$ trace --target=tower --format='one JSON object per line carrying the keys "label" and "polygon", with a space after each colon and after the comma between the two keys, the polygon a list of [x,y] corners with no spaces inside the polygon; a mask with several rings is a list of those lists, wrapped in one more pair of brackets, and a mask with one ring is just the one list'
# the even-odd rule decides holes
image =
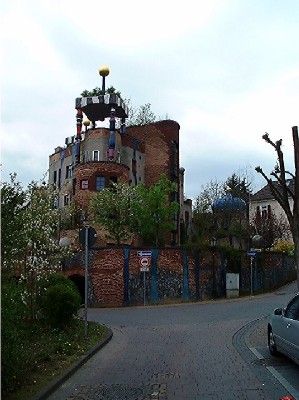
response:
{"label": "tower", "polygon": [[[88,207],[92,196],[97,192],[110,186],[111,182],[117,182],[122,181],[134,186],[140,183],[150,186],[158,181],[163,173],[172,181],[176,183],[177,189],[173,194],[172,199],[180,203],[180,197],[179,133],[180,127],[176,121],[170,120],[159,121],[143,126],[126,126],[129,110],[120,96],[116,92],[108,93],[105,87],[105,81],[109,73],[109,67],[101,67],[98,72],[102,78],[102,87],[90,92],[85,91],[75,100],[76,118],[76,135],[65,138],[65,147],[56,147],[55,152],[49,158],[49,183],[55,185],[59,192],[59,208],[67,210],[70,205],[75,205],[81,220],[88,219]],[[172,233],[172,237],[169,244],[179,244],[179,213],[174,218],[176,228]],[[109,128],[99,126],[99,122],[109,119]],[[99,236],[98,244],[105,245]]]}

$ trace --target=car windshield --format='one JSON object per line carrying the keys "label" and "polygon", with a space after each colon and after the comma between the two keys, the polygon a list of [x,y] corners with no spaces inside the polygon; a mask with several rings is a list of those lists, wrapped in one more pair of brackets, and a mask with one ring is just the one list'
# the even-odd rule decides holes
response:
{"label": "car windshield", "polygon": [[291,319],[295,320],[299,320],[299,296],[297,296],[290,302],[286,309],[285,313],[285,317]]}

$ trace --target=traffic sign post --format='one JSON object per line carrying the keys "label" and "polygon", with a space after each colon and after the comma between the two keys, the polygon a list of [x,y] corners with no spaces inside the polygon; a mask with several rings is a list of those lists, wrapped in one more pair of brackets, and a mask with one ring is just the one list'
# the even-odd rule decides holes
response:
{"label": "traffic sign post", "polygon": [[151,251],[137,251],[137,255],[139,259],[140,271],[143,272],[144,299],[144,304],[145,306],[146,298],[146,278],[145,276],[146,272],[149,272],[149,270],[151,263],[151,255],[152,255]]}
{"label": "traffic sign post", "polygon": [[250,267],[251,283],[251,297],[253,294],[253,260],[256,256],[256,252],[255,249],[251,249],[251,250],[247,252],[247,256],[251,257],[250,258]]}
{"label": "traffic sign post", "polygon": [[150,265],[151,261],[151,258],[149,257],[141,257],[139,260],[140,268],[141,272],[148,272],[149,270]]}

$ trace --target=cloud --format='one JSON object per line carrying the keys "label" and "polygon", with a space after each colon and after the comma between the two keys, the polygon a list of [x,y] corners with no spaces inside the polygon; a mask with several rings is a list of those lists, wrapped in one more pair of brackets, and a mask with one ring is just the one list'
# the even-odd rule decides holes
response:
{"label": "cloud", "polygon": [[237,170],[259,164],[269,172],[275,163],[275,155],[272,148],[261,139],[266,130],[274,140],[282,138],[287,162],[291,169],[293,156],[291,127],[298,124],[299,82],[299,55],[296,50],[299,31],[296,15],[299,10],[299,4],[290,0],[283,2],[246,0],[241,3],[235,0],[192,1],[187,0],[183,3],[155,0],[146,4],[132,0],[107,3],[91,0],[85,3],[67,0],[22,1],[12,0],[3,4],[2,37],[4,60],[2,71],[2,148],[3,180],[13,171],[21,175],[23,183],[41,178],[48,163],[48,157],[57,145],[63,145],[65,138],[76,133],[75,100],[84,89],[92,89],[102,83],[97,69],[105,63],[111,69],[106,84],[117,88],[136,108],[148,102],[157,117],[168,117],[177,121],[181,126],[180,145],[181,166],[185,167],[186,195],[192,197],[199,193],[201,186],[216,177],[223,180]]}

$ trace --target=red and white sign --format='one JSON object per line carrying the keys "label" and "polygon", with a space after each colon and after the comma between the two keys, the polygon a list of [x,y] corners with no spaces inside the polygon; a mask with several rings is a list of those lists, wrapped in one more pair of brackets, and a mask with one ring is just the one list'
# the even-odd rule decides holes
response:
{"label": "red and white sign", "polygon": [[139,261],[140,267],[141,265],[141,270],[142,272],[146,272],[150,270],[149,269],[151,262],[151,257],[140,257]]}

